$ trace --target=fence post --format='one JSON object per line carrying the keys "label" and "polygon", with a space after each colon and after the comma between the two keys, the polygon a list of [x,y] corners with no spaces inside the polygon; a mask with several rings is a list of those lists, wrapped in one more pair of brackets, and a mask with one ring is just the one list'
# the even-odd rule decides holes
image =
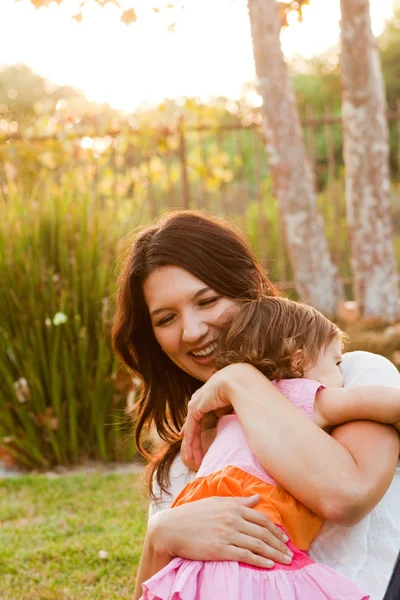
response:
{"label": "fence post", "polygon": [[0,190],[4,199],[5,202],[8,202],[9,198],[8,197],[8,193],[7,176],[6,174],[4,162],[2,158],[0,158]]}
{"label": "fence post", "polygon": [[396,156],[397,162],[397,169],[400,170],[400,100],[399,97],[396,101],[396,117],[395,115],[397,130],[397,158]]}
{"label": "fence post", "polygon": [[188,177],[187,164],[186,143],[184,127],[184,120],[182,115],[179,120],[179,136],[180,140],[179,151],[179,156],[181,165],[182,181],[182,190],[183,208],[189,209],[190,205],[190,191]]}
{"label": "fence post", "polygon": [[325,136],[327,155],[327,176],[326,187],[332,208],[332,216],[333,246],[334,262],[340,273],[341,261],[340,209],[336,180],[336,170],[335,151],[333,129],[334,126],[331,118],[333,115],[330,107],[324,106]]}

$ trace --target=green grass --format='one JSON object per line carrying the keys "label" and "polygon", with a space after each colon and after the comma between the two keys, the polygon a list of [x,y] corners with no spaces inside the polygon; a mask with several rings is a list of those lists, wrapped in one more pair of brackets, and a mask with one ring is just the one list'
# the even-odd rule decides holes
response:
{"label": "green grass", "polygon": [[[147,521],[147,503],[144,493],[140,489],[140,479],[134,475],[97,474],[64,476],[53,479],[42,476],[29,476],[14,480],[0,481],[0,600],[93,600],[132,599],[135,577]],[[99,558],[99,551],[106,551],[109,556],[105,559]]]}

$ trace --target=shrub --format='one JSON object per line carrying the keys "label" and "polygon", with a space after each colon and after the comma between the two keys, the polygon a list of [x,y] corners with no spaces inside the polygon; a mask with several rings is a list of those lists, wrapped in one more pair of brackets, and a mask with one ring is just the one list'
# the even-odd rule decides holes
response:
{"label": "shrub", "polygon": [[100,206],[94,195],[77,193],[78,185],[73,175],[67,174],[60,186],[51,186],[44,181],[38,181],[34,192],[28,199],[20,187],[9,187],[6,196],[0,200],[2,215],[0,229],[0,447],[26,465],[43,467],[57,463],[67,464],[87,458],[97,458],[103,460],[126,459],[134,454],[133,439],[125,429],[126,379],[122,377],[111,351],[109,335],[112,316],[116,258],[118,254],[118,243],[124,233],[136,225],[134,217],[129,216],[129,207],[121,201],[117,206],[109,204]]}

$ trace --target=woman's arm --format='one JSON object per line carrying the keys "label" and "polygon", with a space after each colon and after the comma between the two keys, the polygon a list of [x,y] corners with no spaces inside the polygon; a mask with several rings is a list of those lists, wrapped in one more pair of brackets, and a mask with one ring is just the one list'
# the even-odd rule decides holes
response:
{"label": "woman's arm", "polygon": [[345,525],[354,525],[371,512],[382,498],[389,487],[396,469],[400,446],[398,432],[391,426],[365,421],[356,421],[339,426],[333,430],[332,435],[343,447],[347,448],[356,461],[359,480],[358,485],[358,495],[353,503],[344,509],[344,518],[335,521],[340,524]]}
{"label": "woman's arm", "polygon": [[269,568],[273,566],[275,561],[288,564],[291,560],[290,551],[285,544],[288,540],[287,536],[263,514],[251,508],[259,502],[259,495],[248,498],[234,498],[214,497],[193,502],[160,512],[150,520],[137,577],[134,600],[138,600],[142,593],[142,584],[177,556],[194,560],[228,560],[244,562],[254,566]]}
{"label": "woman's arm", "polygon": [[[369,511],[384,494],[395,471],[399,449],[399,440],[396,431],[383,428],[379,432],[375,423],[348,424],[342,435],[339,427],[332,438],[303,415],[270,381],[251,365],[238,364],[229,366],[213,375],[207,383],[195,393],[189,404],[188,418],[185,427],[184,451],[190,459],[195,455],[197,462],[202,457],[197,435],[200,420],[206,412],[231,404],[239,418],[252,448],[260,462],[281,485],[307,506],[328,520],[347,525],[357,522]],[[348,432],[350,427],[358,428],[354,441]],[[376,458],[379,443],[379,465]]]}
{"label": "woman's arm", "polygon": [[133,600],[139,600],[143,593],[142,584],[158,572],[171,561],[171,557],[166,553],[155,552],[151,539],[151,536],[147,533],[142,550],[141,558],[137,575]]}

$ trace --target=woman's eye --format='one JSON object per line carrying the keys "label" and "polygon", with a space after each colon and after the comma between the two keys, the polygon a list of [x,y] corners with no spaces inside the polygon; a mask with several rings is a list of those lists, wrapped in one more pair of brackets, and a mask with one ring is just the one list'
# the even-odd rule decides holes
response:
{"label": "woman's eye", "polygon": [[340,360],[335,364],[338,366],[340,366],[342,362],[342,360]]}
{"label": "woman's eye", "polygon": [[168,324],[173,318],[173,316],[171,315],[163,318],[155,324],[158,326],[162,326]]}
{"label": "woman's eye", "polygon": [[220,298],[218,297],[212,297],[214,298],[209,298],[201,301],[199,302],[199,306],[206,306],[210,304],[214,303]]}

